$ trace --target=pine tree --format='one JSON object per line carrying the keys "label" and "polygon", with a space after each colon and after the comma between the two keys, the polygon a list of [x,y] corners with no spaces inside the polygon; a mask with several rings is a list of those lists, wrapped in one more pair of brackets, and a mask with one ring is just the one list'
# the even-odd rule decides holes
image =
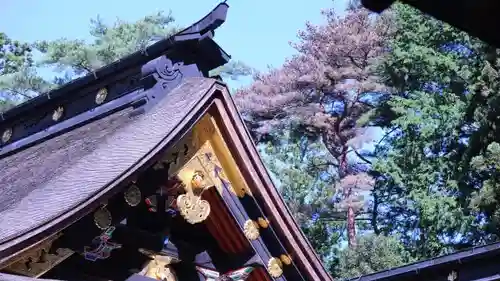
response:
{"label": "pine tree", "polygon": [[[269,73],[256,75],[254,84],[250,87],[237,92],[235,96],[238,105],[258,141],[264,141],[288,127],[299,138],[306,136],[313,140],[319,139],[323,142],[332,160],[328,165],[337,167],[337,178],[358,177],[359,167],[350,164],[349,154],[356,153],[358,157],[364,157],[357,151],[365,141],[371,140],[371,136],[364,125],[368,115],[373,111],[379,97],[376,93],[381,93],[384,89],[373,71],[372,64],[384,51],[383,47],[388,27],[385,17],[376,17],[353,3],[344,18],[337,16],[333,10],[323,11],[328,24],[316,26],[308,23],[305,31],[299,32],[300,42],[294,46],[298,51],[297,55],[290,59],[279,69],[271,69]],[[355,206],[350,205],[353,201],[349,192],[344,195],[345,210],[348,222],[349,244],[354,247],[356,242],[355,235]],[[359,178],[365,178],[367,174],[360,174]]]}
{"label": "pine tree", "polygon": [[[44,54],[44,58],[39,64],[45,66],[51,66],[63,73],[63,77],[58,77],[57,84],[64,84],[75,77],[91,73],[99,68],[116,61],[134,52],[144,50],[148,46],[157,41],[168,37],[181,30],[174,22],[174,18],[171,13],[158,12],[134,22],[128,22],[119,19],[111,25],[106,24],[100,17],[91,20],[90,34],[94,40],[89,43],[83,40],[63,38],[52,41],[38,41],[33,45]],[[251,74],[253,70],[241,61],[231,61],[231,62],[214,71],[213,75],[225,76],[231,79],[236,79],[240,76],[246,76]]]}
{"label": "pine tree", "polygon": [[0,112],[7,110],[13,106],[30,98],[35,95],[35,91],[45,89],[47,85],[42,79],[38,77],[33,69],[32,49],[30,45],[10,38],[4,33],[0,32]]}
{"label": "pine tree", "polygon": [[467,121],[467,113],[473,98],[470,88],[477,80],[477,74],[482,65],[481,53],[482,43],[468,35],[407,6],[395,5],[391,12],[394,24],[388,45],[389,51],[381,62],[381,75],[393,90],[393,94],[378,110],[377,121],[386,126],[388,134],[376,151],[378,159],[372,166],[377,177],[374,195],[378,200],[377,220],[379,229],[386,234],[399,233],[406,247],[418,258],[428,258],[477,243],[479,225],[475,214],[471,213],[468,202],[470,195],[477,187],[471,184],[470,169],[461,164],[464,160],[464,152],[471,148],[468,144],[474,127],[473,122]]}
{"label": "pine tree", "polygon": [[325,151],[321,143],[310,143],[306,152],[302,143],[288,142],[286,137],[277,145],[269,144],[261,145],[261,153],[268,169],[275,180],[275,183],[293,215],[326,267],[334,274],[334,269],[337,265],[337,259],[340,242],[343,238],[342,234],[345,224],[342,220],[331,220],[334,191],[328,187],[332,184],[326,179],[328,176],[323,169],[318,169],[325,161]]}
{"label": "pine tree", "polygon": [[339,259],[339,263],[336,271],[339,277],[344,280],[347,280],[364,275],[385,270],[404,265],[413,261],[409,253],[396,237],[369,234],[359,238],[358,245],[355,249],[349,248],[344,249],[340,252]]}

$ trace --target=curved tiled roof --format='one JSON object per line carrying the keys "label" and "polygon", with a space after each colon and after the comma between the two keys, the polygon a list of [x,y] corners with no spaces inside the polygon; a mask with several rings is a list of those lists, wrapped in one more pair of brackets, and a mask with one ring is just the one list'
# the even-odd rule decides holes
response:
{"label": "curved tiled roof", "polygon": [[90,212],[92,208],[97,207],[104,194],[110,194],[113,189],[119,188],[118,184],[139,168],[148,165],[161,150],[178,139],[200,118],[209,110],[221,118],[228,141],[238,153],[238,164],[251,176],[245,179],[251,180],[252,190],[259,205],[266,209],[280,242],[293,254],[303,276],[310,280],[332,280],[304,236],[281,197],[273,185],[225,86],[213,79],[201,78],[186,78],[183,82],[152,108],[141,115],[133,114],[134,110],[125,109],[0,160],[0,165],[8,165],[8,169],[0,172],[0,181],[5,182],[8,178],[13,184],[3,192],[7,198],[1,200],[0,213],[0,251],[3,255],[7,249],[11,254],[29,245],[63,228],[79,218],[79,213]]}
{"label": "curved tiled roof", "polygon": [[118,183],[117,179],[131,173],[131,169],[142,165],[146,157],[163,145],[167,144],[182,128],[186,126],[200,109],[203,102],[213,91],[216,80],[204,78],[187,78],[164,99],[148,112],[141,115],[132,114],[132,108],[123,110],[46,141],[0,160],[0,182],[3,186],[0,190],[0,252],[11,246],[36,234],[39,228],[47,227],[74,214],[94,199],[99,199],[96,195],[110,189]]}

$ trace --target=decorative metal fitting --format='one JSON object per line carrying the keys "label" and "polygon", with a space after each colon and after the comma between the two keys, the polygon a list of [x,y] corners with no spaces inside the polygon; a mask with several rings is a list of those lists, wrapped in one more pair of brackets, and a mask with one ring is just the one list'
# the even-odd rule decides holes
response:
{"label": "decorative metal fitting", "polygon": [[60,106],[56,108],[53,112],[52,116],[52,120],[56,122],[60,120],[63,117],[64,113],[64,107],[62,106]]}
{"label": "decorative metal fitting", "polygon": [[252,240],[256,240],[260,235],[259,228],[258,224],[254,221],[249,219],[245,222],[243,227],[244,233],[247,239]]}
{"label": "decorative metal fitting", "polygon": [[458,275],[456,271],[451,271],[453,272],[450,272],[447,278],[448,281],[453,281],[457,280],[458,276]]}
{"label": "decorative metal fitting", "polygon": [[139,188],[134,184],[133,183],[124,193],[124,199],[128,205],[134,207],[140,204],[142,198],[142,194]]}
{"label": "decorative metal fitting", "polygon": [[94,222],[97,227],[102,230],[104,230],[110,227],[112,223],[112,216],[109,210],[105,207],[100,207],[94,214]]}
{"label": "decorative metal fitting", "polygon": [[192,180],[191,181],[191,185],[193,189],[203,188],[204,186],[204,176],[203,172],[199,171],[195,171],[193,174]]}
{"label": "decorative metal fitting", "polygon": [[191,193],[186,193],[188,194],[183,194],[177,197],[177,206],[181,214],[188,223],[194,224],[202,222],[209,216],[211,208],[209,202]]}
{"label": "decorative metal fitting", "polygon": [[281,255],[280,256],[280,260],[281,260],[283,264],[288,265],[290,265],[292,262],[292,260],[290,256],[291,255],[283,254]]}
{"label": "decorative metal fitting", "polygon": [[103,103],[106,99],[108,94],[108,92],[106,88],[101,88],[97,93],[95,99],[95,103],[99,105]]}
{"label": "decorative metal fitting", "polygon": [[7,143],[11,138],[13,134],[13,132],[11,128],[7,128],[7,130],[6,128],[2,134],[2,141],[3,143]]}
{"label": "decorative metal fitting", "polygon": [[264,229],[269,227],[269,222],[268,220],[261,217],[260,216],[257,220],[258,224],[261,228],[265,228]]}
{"label": "decorative metal fitting", "polygon": [[268,261],[267,268],[267,270],[270,275],[274,278],[280,278],[283,273],[283,264],[280,259],[273,257]]}

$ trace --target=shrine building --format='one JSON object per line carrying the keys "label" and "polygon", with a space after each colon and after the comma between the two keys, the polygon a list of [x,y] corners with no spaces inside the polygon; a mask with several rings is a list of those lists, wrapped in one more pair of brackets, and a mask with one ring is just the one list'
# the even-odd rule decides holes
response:
{"label": "shrine building", "polygon": [[225,64],[230,58],[213,39],[215,30],[225,21],[228,5],[223,2],[201,20],[180,32],[48,93],[43,94],[0,115],[0,280],[67,280],[71,281],[176,280],[324,281],[332,280],[311,247],[270,179],[226,86],[219,77],[209,77],[209,71]]}

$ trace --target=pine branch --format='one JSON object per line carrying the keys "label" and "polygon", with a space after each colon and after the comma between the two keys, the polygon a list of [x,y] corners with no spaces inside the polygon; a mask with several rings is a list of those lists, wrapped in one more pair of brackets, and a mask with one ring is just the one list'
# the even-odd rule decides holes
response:
{"label": "pine branch", "polygon": [[353,150],[353,151],[356,155],[359,158],[367,163],[371,165],[372,163],[373,162],[369,160],[358,152],[357,150]]}

